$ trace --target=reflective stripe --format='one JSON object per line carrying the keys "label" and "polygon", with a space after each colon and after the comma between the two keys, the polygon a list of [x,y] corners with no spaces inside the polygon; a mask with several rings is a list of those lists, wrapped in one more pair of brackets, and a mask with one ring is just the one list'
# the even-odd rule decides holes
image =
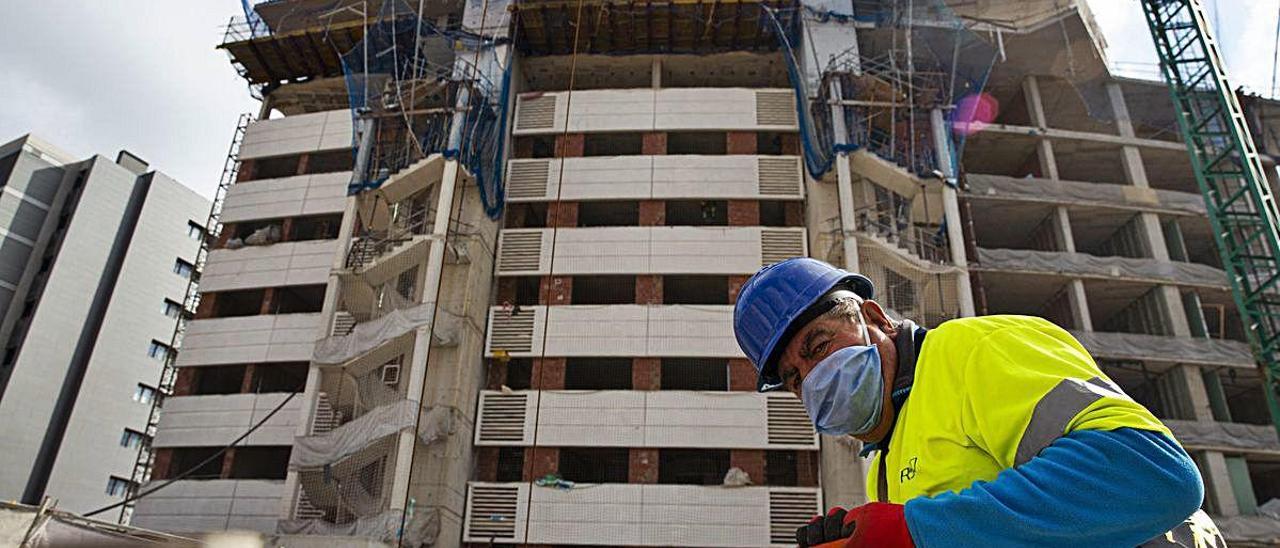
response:
{"label": "reflective stripe", "polygon": [[1139,548],[1165,548],[1174,547],[1197,548],[1228,548],[1225,540],[1213,521],[1203,510],[1198,510],[1177,527],[1142,544]]}
{"label": "reflective stripe", "polygon": [[1097,376],[1086,381],[1068,378],[1062,380],[1040,399],[1035,406],[1030,422],[1024,431],[1016,451],[1014,466],[1024,464],[1063,435],[1068,424],[1083,410],[1096,401],[1104,397],[1130,399],[1107,381]]}

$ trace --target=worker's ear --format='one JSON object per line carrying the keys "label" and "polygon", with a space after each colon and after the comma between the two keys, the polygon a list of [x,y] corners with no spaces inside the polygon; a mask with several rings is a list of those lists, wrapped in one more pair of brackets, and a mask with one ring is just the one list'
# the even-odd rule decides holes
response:
{"label": "worker's ear", "polygon": [[890,319],[879,304],[876,301],[867,299],[863,302],[862,309],[863,316],[870,325],[875,327],[890,337],[896,336],[897,324]]}

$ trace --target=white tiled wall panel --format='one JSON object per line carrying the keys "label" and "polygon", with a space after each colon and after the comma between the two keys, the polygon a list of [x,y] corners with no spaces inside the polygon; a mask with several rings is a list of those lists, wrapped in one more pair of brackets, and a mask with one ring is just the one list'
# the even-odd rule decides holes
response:
{"label": "white tiled wall panel", "polygon": [[[587,356],[652,357],[677,356],[743,358],[732,332],[733,305],[566,305],[549,307],[539,306],[525,306],[515,313],[497,307],[491,308],[486,343],[487,355],[492,356],[495,350],[504,350],[514,357],[548,356],[561,357]],[[546,351],[542,352],[544,328]]]}
{"label": "white tiled wall panel", "polygon": [[347,148],[352,147],[352,125],[350,110],[336,110],[291,116],[255,122],[247,128],[239,152],[239,158],[243,160]]}
{"label": "white tiled wall panel", "polygon": [[257,531],[269,534],[275,534],[283,485],[283,480],[181,480],[138,501],[131,525],[153,530],[175,533],[201,533],[231,529]]}
{"label": "white tiled wall panel", "polygon": [[194,320],[189,324],[176,362],[178,366],[191,366],[237,364],[289,361],[310,361],[318,331],[320,313],[305,313],[206,319]]}
{"label": "white tiled wall panel", "polygon": [[237,249],[220,249],[211,251],[201,281],[201,290],[208,292],[293,285],[320,284],[326,283],[339,242],[335,240],[315,240],[317,241],[286,242],[263,246],[248,246]]}
{"label": "white tiled wall panel", "polygon": [[[166,397],[158,430],[153,445],[158,448],[172,447],[223,446],[232,442],[282,403],[289,393],[268,393],[264,394],[239,394]],[[295,397],[265,423],[239,444],[246,446],[264,445],[285,446],[293,443],[302,397]]]}
{"label": "white tiled wall panel", "polygon": [[562,133],[566,131],[566,107],[568,132],[715,130],[795,131],[797,127],[792,91],[787,89],[704,88],[673,88],[656,90],[648,89],[586,90],[568,92],[527,94],[518,99],[514,135]]}
{"label": "white tiled wall panel", "polygon": [[803,198],[800,159],[792,156],[712,155],[661,155],[645,156],[582,157],[559,159],[515,159],[509,161],[507,180],[509,202],[551,201],[557,199],[579,201],[602,200],[749,199],[798,200]]}
{"label": "white tiled wall panel", "polygon": [[339,213],[343,212],[346,196],[346,190],[352,173],[345,171],[271,179],[262,179],[234,184],[228,190],[221,216],[221,222],[230,223],[266,219]]}

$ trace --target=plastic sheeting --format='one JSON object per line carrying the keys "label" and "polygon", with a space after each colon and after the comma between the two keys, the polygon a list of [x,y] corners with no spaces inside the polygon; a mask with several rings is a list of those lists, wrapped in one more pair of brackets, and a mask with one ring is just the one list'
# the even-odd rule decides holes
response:
{"label": "plastic sheeting", "polygon": [[1000,249],[978,248],[977,264],[972,267],[977,270],[1003,270],[1118,279],[1208,287],[1225,290],[1229,289],[1226,272],[1203,264],[1122,257],[1101,257],[1083,253],[1056,252],[1016,249]]}
{"label": "plastic sheeting", "polygon": [[[315,519],[298,519],[280,520],[277,524],[277,533],[289,535],[345,536],[377,539],[389,543],[396,543],[402,519],[403,512],[398,510],[389,510],[377,515],[358,519],[349,523],[337,524]],[[411,546],[429,546],[435,543],[440,531],[439,511],[433,509],[412,515],[405,525],[404,537],[398,545]]]}
{"label": "plastic sheeting", "polygon": [[1077,182],[1034,178],[1018,178],[994,175],[970,174],[966,176],[967,194],[973,198],[990,198],[1033,201],[1045,203],[1105,207],[1125,207],[1140,209],[1176,212],[1200,216],[1206,214],[1203,198],[1197,194],[1120,185]]}
{"label": "plastic sheeting", "polygon": [[1124,360],[1150,360],[1182,363],[1253,368],[1255,364],[1249,346],[1243,342],[1215,339],[1185,338],[1127,333],[1073,331],[1072,335],[1096,358]]}
{"label": "plastic sheeting", "polygon": [[1176,438],[1184,445],[1192,446],[1280,451],[1280,441],[1274,426],[1204,421],[1163,420],[1164,424],[1172,430]]}
{"label": "plastic sheeting", "polygon": [[[416,329],[430,325],[436,303],[429,302],[412,307],[393,311],[379,318],[357,324],[350,334],[343,336],[335,336],[324,338],[316,343],[313,354],[313,361],[319,365],[341,365],[361,356],[393,339],[410,333]],[[456,342],[455,336],[457,331],[456,320],[451,319],[450,315],[444,314],[434,327],[433,334],[436,344],[447,345]]]}
{"label": "plastic sheeting", "polygon": [[[296,437],[290,459],[290,467],[294,469],[305,467],[316,467],[334,463],[363,449],[379,439],[413,427],[418,406],[417,401],[403,400],[398,402],[376,407],[358,418],[322,435]],[[435,407],[426,412],[418,426],[418,437],[423,443],[428,445],[449,434],[452,427],[452,415],[448,407]]]}
{"label": "plastic sheeting", "polygon": [[1272,546],[1280,544],[1280,500],[1272,499],[1259,507],[1259,516],[1214,517],[1214,520],[1230,545],[1235,547],[1241,543]]}

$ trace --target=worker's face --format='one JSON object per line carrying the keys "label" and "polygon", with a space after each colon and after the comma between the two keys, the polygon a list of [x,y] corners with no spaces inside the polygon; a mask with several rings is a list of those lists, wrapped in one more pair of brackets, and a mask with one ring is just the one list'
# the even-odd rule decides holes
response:
{"label": "worker's face", "polygon": [[[892,340],[897,331],[880,306],[872,300],[866,300],[862,306],[862,321],[866,322],[866,332],[868,340],[864,339],[863,332],[856,319],[823,316],[811,321],[793,336],[784,350],[779,361],[779,374],[785,389],[800,397],[803,380],[816,365],[833,352],[842,348],[859,345],[875,345],[880,353],[885,388],[882,396],[887,400],[892,389],[892,380],[896,371],[896,349]],[[892,405],[884,405],[880,424],[863,436],[858,437],[864,441],[877,441],[885,435],[894,418]]]}

